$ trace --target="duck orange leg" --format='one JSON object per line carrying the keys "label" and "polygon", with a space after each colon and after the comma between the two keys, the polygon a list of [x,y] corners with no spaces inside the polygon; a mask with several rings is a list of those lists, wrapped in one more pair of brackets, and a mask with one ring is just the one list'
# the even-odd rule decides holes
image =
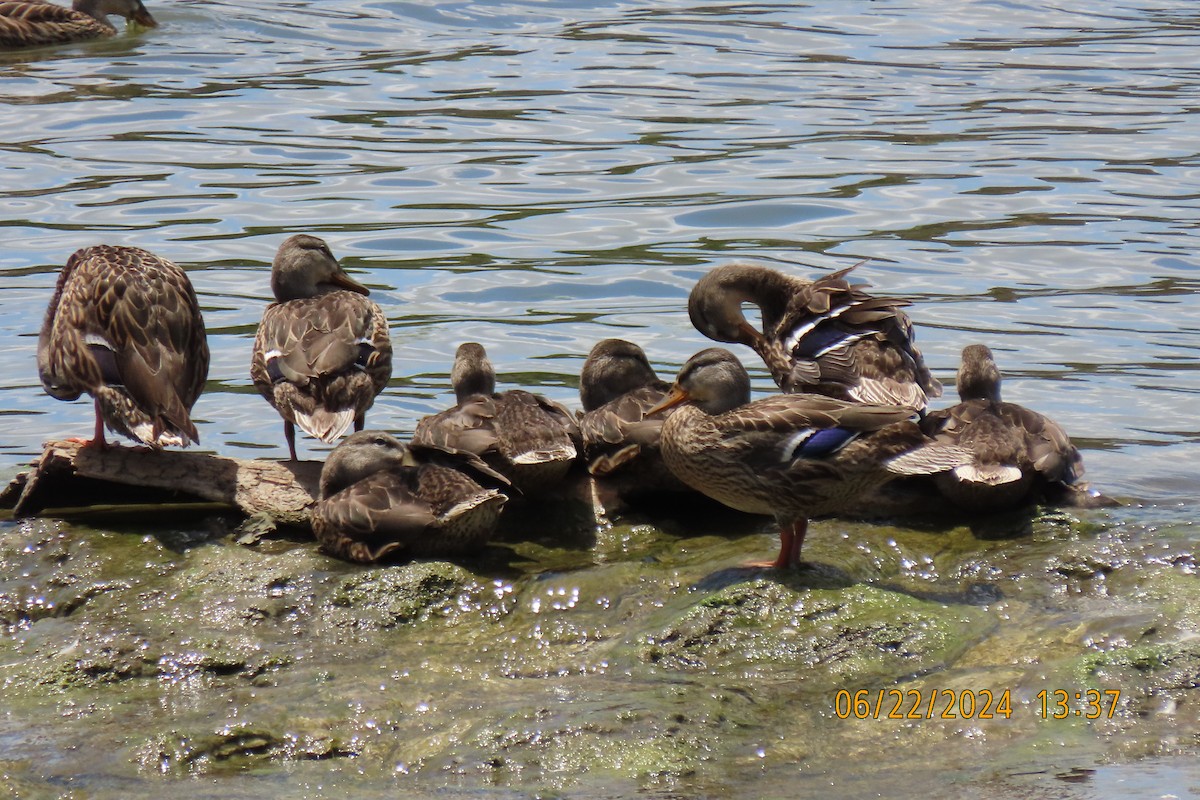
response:
{"label": "duck orange leg", "polygon": [[752,562],[746,566],[763,568],[786,569],[794,569],[799,567],[800,561],[800,553],[807,531],[807,518],[782,525],[780,531],[780,552],[774,561]]}
{"label": "duck orange leg", "polygon": [[95,418],[95,426],[93,438],[89,440],[82,437],[69,437],[66,441],[79,442],[84,447],[92,447],[104,451],[107,447],[107,443],[104,436],[104,424],[98,399],[94,400]]}

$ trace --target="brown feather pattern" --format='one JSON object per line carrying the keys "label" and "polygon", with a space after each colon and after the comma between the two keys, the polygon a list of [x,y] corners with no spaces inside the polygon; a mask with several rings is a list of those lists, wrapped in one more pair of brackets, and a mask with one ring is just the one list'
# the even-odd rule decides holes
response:
{"label": "brown feather pattern", "polygon": [[118,31],[107,19],[107,14],[117,14],[149,28],[158,25],[140,0],[76,0],[72,9],[41,0],[0,0],[0,48],[15,48],[73,42],[115,35]]}
{"label": "brown feather pattern", "polygon": [[[909,418],[913,410],[896,406],[869,406],[811,394],[782,394],[749,402],[749,378],[738,359],[726,350],[711,348],[692,357],[681,370],[671,397],[684,404],[662,425],[662,455],[669,468],[688,485],[728,506],[745,512],[774,515],[785,531],[801,528],[808,518],[843,511],[869,491],[900,475],[941,472],[967,462],[970,455],[960,448],[935,444]],[[845,431],[844,444],[814,456],[803,447],[811,435],[834,428]],[[783,566],[799,553],[798,543],[790,558],[783,551],[777,564]]]}
{"label": "brown feather pattern", "polygon": [[378,305],[366,297],[367,291],[344,272],[323,240],[313,236],[295,235],[281,244],[272,268],[272,285],[277,300],[266,308],[252,350],[250,373],[256,389],[282,415],[291,458],[296,458],[293,425],[329,444],[339,439],[352,423],[357,431],[364,427],[366,413],[391,377],[393,352],[386,317]]}
{"label": "brown feather pattern", "polygon": [[[385,433],[364,430],[350,436],[334,450],[322,471],[322,495],[313,512],[313,530],[323,549],[342,559],[371,563],[385,557],[437,557],[470,554],[483,546],[493,533],[506,497],[498,489],[508,482],[475,456],[431,447],[407,446]],[[348,458],[358,461],[344,481],[333,478]]]}
{"label": "brown feather pattern", "polygon": [[580,393],[585,411],[578,420],[589,473],[608,482],[618,495],[626,499],[668,492],[692,491],[667,468],[661,457],[660,442],[663,422],[675,409],[649,416],[649,412],[668,395],[671,385],[657,378],[642,349],[633,343],[617,339],[605,339],[594,346],[581,372]]}
{"label": "brown feather pattern", "polygon": [[973,454],[973,464],[937,477],[936,484],[946,497],[964,508],[979,511],[994,511],[1040,500],[1048,493],[1057,495],[1080,479],[1084,472],[1082,457],[1064,430],[1051,419],[1017,404],[1000,401],[1001,376],[990,350],[981,344],[964,348],[958,382],[962,401],[953,407],[930,413],[922,424],[927,433],[939,441],[961,446]]}
{"label": "brown feather pattern", "polygon": [[57,399],[72,400],[84,393],[92,395],[104,424],[112,430],[153,447],[199,441],[199,435],[189,413],[204,387],[210,360],[203,321],[195,292],[185,272],[175,264],[140,248],[100,245],[75,251],[61,272],[39,336],[38,357],[39,374],[45,390]]}
{"label": "brown feather pattern", "polygon": [[509,390],[497,393],[468,393],[462,387],[494,384],[494,373],[482,347],[476,343],[466,343],[459,347],[453,372],[457,402],[456,407],[419,419],[413,437],[414,443],[437,445],[478,455],[507,477],[520,492],[529,494],[546,491],[563,479],[583,449],[580,433],[572,414],[561,405],[542,396],[523,390]]}
{"label": "brown feather pattern", "polygon": [[[712,269],[694,287],[689,297],[689,313],[695,327],[711,339],[750,345],[764,361],[777,385],[786,392],[814,392],[853,401],[904,406],[919,411],[924,409],[930,397],[941,396],[941,384],[932,377],[914,341],[913,325],[903,310],[909,301],[873,296],[864,291],[865,284],[852,284],[845,278],[854,266],[808,282],[759,265],[737,262]],[[740,308],[746,302],[759,306],[763,330],[755,330],[746,320]]]}

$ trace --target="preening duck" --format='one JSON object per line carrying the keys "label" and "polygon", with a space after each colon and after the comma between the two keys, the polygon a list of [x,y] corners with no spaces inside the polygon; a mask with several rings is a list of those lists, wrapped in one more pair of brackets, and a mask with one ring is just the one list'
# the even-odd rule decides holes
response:
{"label": "preening duck", "polygon": [[203,390],[209,366],[209,352],[203,320],[193,287],[185,272],[173,263],[141,248],[101,245],[80,249],[71,255],[60,274],[40,332],[37,357],[40,378],[46,392],[59,400],[74,400],[85,392],[94,398],[96,418],[94,438],[87,444],[105,448],[104,427],[154,448],[199,442],[199,435],[189,413]]}
{"label": "preening duck", "polygon": [[[737,262],[710,269],[694,286],[689,297],[689,315],[694,326],[706,336],[719,342],[748,344],[763,359],[777,385],[787,393],[811,392],[857,402],[904,406],[922,413],[930,397],[941,396],[942,386],[931,375],[915,343],[912,323],[901,309],[909,304],[906,300],[873,296],[864,291],[865,284],[851,284],[845,279],[854,266],[808,281],[756,264]],[[753,303],[761,311],[762,331],[755,329],[741,312],[743,303]]]}

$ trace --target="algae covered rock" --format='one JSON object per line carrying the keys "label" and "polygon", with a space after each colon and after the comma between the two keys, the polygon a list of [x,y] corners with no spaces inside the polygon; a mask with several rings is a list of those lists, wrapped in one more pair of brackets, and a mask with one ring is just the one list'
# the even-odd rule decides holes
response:
{"label": "algae covered rock", "polygon": [[386,628],[420,620],[433,611],[442,608],[459,595],[475,591],[478,585],[473,575],[461,567],[446,562],[434,561],[409,563],[404,565],[372,568],[342,578],[329,592],[328,604],[336,609],[344,609],[352,612],[359,626],[369,628]]}
{"label": "algae covered rock", "polygon": [[871,586],[857,585],[844,589],[794,589],[767,579],[728,587],[699,601],[663,630],[649,637],[641,650],[642,659],[673,670],[705,670],[762,676],[782,680],[824,680],[835,684],[902,677],[935,669],[952,661],[993,627],[985,611],[977,607],[939,603]]}

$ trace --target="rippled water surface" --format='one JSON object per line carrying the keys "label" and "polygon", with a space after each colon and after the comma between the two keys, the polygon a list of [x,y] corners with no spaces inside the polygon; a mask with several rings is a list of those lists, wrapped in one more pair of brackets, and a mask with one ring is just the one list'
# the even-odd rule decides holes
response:
{"label": "rippled water surface", "polygon": [[[869,259],[857,272],[880,293],[909,297],[925,357],[949,390],[962,346],[982,340],[996,352],[1008,397],[1059,419],[1082,447],[1092,485],[1135,504],[1138,526],[1189,525],[1200,484],[1200,273],[1196,233],[1200,215],[1200,74],[1195,70],[1200,12],[1191,0],[1015,2],[908,0],[791,3],[621,2],[159,1],[151,7],[161,28],[101,42],[0,55],[0,477],[8,478],[49,439],[90,431],[91,405],[58,403],[41,392],[34,363],[37,331],[59,267],[75,248],[100,242],[142,246],[186,266],[201,297],[213,355],[208,388],[196,407],[203,448],[231,456],[286,456],[280,421],[248,382],[250,342],[269,295],[269,263],[282,238],[296,232],[320,234],[386,310],[396,346],[395,377],[368,417],[369,424],[409,433],[418,417],[447,405],[452,352],[465,339],[484,342],[502,378],[576,405],[577,373],[592,342],[613,335],[638,340],[665,377],[708,341],[690,327],[683,305],[691,284],[712,264],[745,257],[810,275]],[[761,389],[770,383],[751,352],[745,352]]]}

